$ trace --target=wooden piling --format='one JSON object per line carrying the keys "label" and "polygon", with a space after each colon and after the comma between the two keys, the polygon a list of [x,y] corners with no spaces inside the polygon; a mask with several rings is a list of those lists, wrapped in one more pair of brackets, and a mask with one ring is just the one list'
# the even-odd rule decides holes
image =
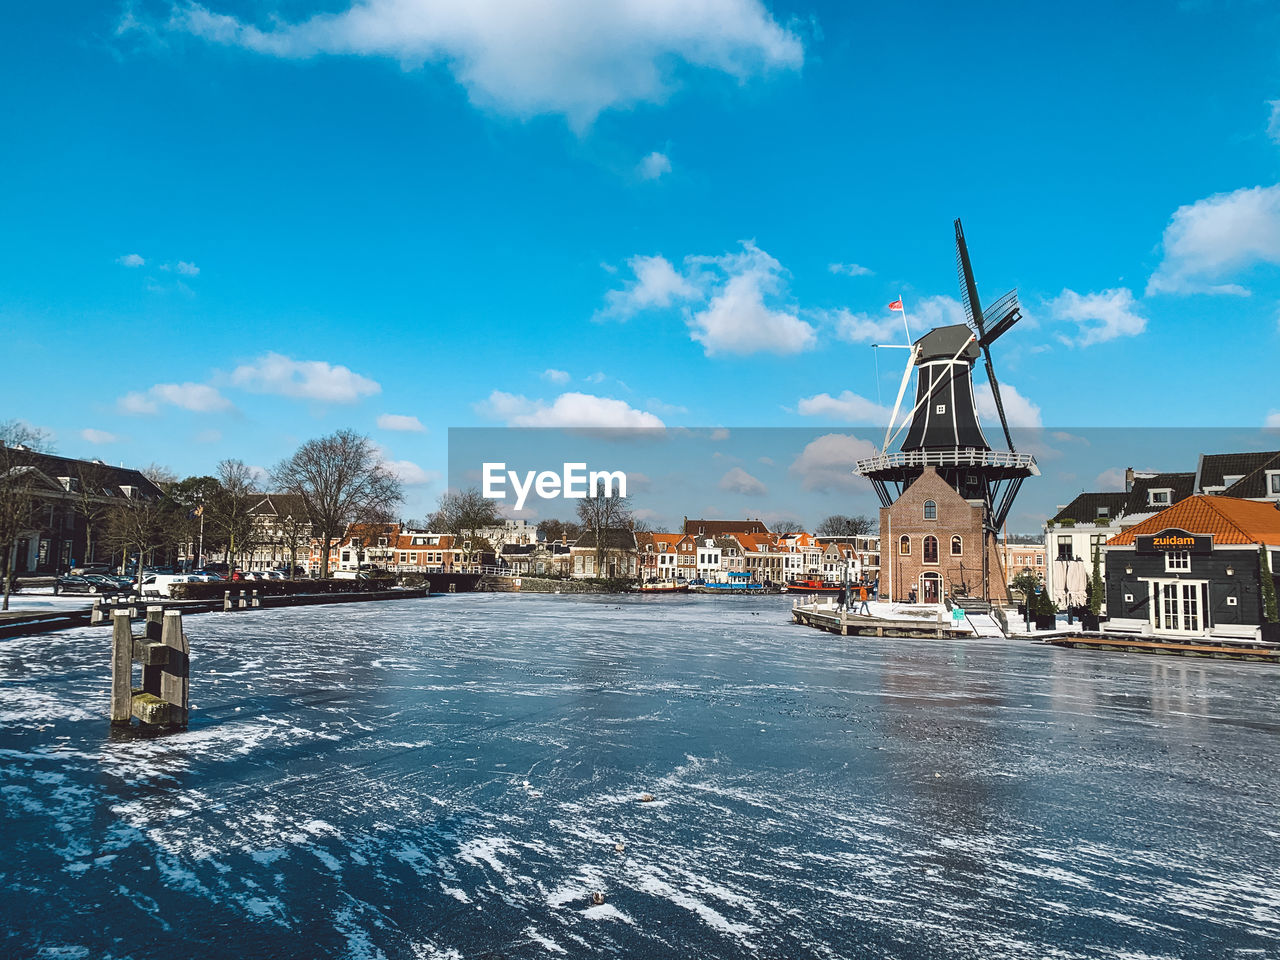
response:
{"label": "wooden piling", "polygon": [[229,612],[232,610],[231,591],[229,590],[224,590],[223,605],[223,612]]}
{"label": "wooden piling", "polygon": [[176,610],[165,611],[161,632],[161,641],[169,654],[161,676],[159,697],[170,705],[168,723],[186,728],[189,714],[189,645],[183,629],[181,612]]}
{"label": "wooden piling", "polygon": [[132,714],[132,652],[133,642],[131,622],[127,610],[114,610],[113,615],[111,720],[112,724],[129,724]]}

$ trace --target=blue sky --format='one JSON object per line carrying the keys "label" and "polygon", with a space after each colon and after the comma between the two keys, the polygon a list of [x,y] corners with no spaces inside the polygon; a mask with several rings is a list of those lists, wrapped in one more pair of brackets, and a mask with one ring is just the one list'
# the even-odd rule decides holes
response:
{"label": "blue sky", "polygon": [[619,5],[563,0],[534,3],[207,0],[206,5],[145,1],[7,5],[0,30],[0,223],[0,323],[5,345],[3,417],[50,429],[60,452],[202,473],[227,456],[270,467],[303,440],[346,425],[371,434],[408,483],[408,515],[425,513],[445,482],[448,427],[551,424],[833,427],[877,422],[896,391],[902,354],[882,352],[878,369],[870,343],[902,336],[884,304],[903,294],[915,335],[956,315],[951,219],[962,216],[985,301],[1017,285],[1029,318],[999,342],[995,357],[1011,412],[1025,426],[1280,426],[1274,371],[1280,340],[1280,66],[1280,8],[1246,0],[1123,4],[839,4],[710,0]]}

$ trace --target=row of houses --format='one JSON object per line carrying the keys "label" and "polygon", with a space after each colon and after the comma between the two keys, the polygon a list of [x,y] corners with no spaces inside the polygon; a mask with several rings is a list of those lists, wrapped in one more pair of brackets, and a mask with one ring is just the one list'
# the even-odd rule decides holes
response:
{"label": "row of houses", "polygon": [[[874,580],[879,576],[879,545],[876,536],[823,538],[804,533],[770,533],[761,521],[685,520],[683,532],[669,533],[615,529],[602,532],[600,544],[591,532],[576,539],[540,540],[515,527],[490,530],[473,542],[453,535],[407,528],[398,524],[354,526],[331,551],[330,568],[343,571],[379,567],[394,573],[459,572],[495,568],[517,575],[587,579],[600,577],[651,580],[699,579],[724,583],[735,574],[746,574],[755,580],[778,582],[799,578]],[[303,568],[318,572],[321,561],[320,541],[307,541]],[[265,552],[250,561],[268,568],[280,561],[274,553]]]}

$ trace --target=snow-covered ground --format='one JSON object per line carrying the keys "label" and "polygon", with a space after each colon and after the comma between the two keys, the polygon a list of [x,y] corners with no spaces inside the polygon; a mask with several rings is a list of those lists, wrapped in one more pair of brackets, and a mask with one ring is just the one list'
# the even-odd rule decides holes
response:
{"label": "snow-covered ground", "polygon": [[9,610],[27,610],[45,612],[67,610],[87,609],[92,607],[93,596],[83,594],[62,594],[55,596],[51,587],[30,589],[10,595]]}

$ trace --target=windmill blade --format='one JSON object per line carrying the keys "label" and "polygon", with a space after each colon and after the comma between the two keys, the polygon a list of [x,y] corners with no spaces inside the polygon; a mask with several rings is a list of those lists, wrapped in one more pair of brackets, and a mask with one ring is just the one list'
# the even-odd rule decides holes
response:
{"label": "windmill blade", "polygon": [[968,252],[960,219],[954,221],[956,239],[958,276],[967,317],[968,325],[978,333],[979,341],[985,336],[984,319]]}
{"label": "windmill blade", "polygon": [[1022,317],[1016,289],[1007,292],[984,311],[984,325],[987,331],[981,340],[981,345],[986,346],[992,343],[1011,328]]}
{"label": "windmill blade", "polygon": [[985,360],[985,368],[988,380],[1001,424],[1010,452],[1016,452],[1014,446],[1009,428],[991,358],[989,347],[984,343],[982,347]]}
{"label": "windmill blade", "polygon": [[882,449],[882,453],[887,453],[891,435],[893,434],[893,428],[906,391],[917,354],[917,348],[913,345],[908,345],[910,352],[905,367],[902,379],[890,420],[886,429],[884,445]]}

